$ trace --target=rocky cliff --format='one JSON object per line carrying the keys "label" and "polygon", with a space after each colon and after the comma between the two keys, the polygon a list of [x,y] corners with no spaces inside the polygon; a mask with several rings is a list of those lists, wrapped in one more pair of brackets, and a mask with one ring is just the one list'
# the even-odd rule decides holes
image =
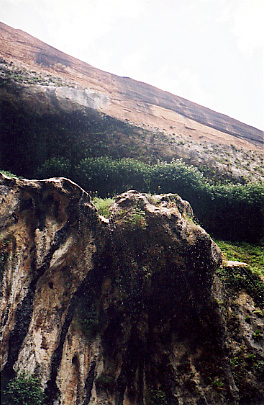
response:
{"label": "rocky cliff", "polygon": [[37,376],[50,404],[252,404],[264,403],[262,380],[264,374],[263,337],[264,326],[263,313],[251,297],[244,290],[235,296],[230,295],[215,272],[222,262],[221,251],[202,228],[195,224],[190,204],[173,194],[152,196],[129,191],[117,197],[109,221],[98,214],[87,193],[74,183],[64,178],[56,178],[42,181],[11,179],[1,175],[0,255],[1,277],[1,364],[4,385],[18,373],[24,372]]}

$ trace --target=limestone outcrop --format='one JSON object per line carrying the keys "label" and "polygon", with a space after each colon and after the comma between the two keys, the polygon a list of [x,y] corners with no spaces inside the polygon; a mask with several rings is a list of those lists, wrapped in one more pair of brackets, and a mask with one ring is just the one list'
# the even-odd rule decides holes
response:
{"label": "limestone outcrop", "polygon": [[[223,287],[214,274],[222,260],[221,251],[204,230],[194,222],[191,206],[175,194],[151,196],[131,190],[116,197],[109,220],[99,216],[88,194],[73,182],[62,177],[42,181],[11,178],[1,175],[0,251],[1,289],[1,366],[4,383],[21,371],[38,376],[49,404],[216,404],[237,403],[247,395],[240,392],[229,359],[243,339],[237,342],[228,328],[227,317],[219,304],[220,299],[226,302],[227,313],[231,311]],[[245,344],[254,345],[255,355],[261,360],[262,341],[251,340]],[[251,373],[258,400],[264,400],[257,377]],[[250,305],[245,295],[236,306]],[[249,310],[254,312],[254,305],[251,301]],[[264,328],[259,318],[257,327]]]}

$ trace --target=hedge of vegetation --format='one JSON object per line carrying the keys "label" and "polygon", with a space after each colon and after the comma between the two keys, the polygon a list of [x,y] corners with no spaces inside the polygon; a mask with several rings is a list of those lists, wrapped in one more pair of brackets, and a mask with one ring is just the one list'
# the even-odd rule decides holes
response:
{"label": "hedge of vegetation", "polygon": [[70,178],[86,190],[103,198],[109,197],[132,188],[142,192],[154,193],[176,193],[190,202],[196,216],[204,228],[215,237],[231,240],[259,241],[264,235],[264,188],[263,184],[236,185],[232,184],[226,185],[212,185],[197,168],[187,165],[181,160],[177,160],[170,163],[163,162],[153,165],[140,162],[134,159],[124,158],[119,160],[115,160],[108,157],[84,158],[73,170],[69,160],[62,158],[54,158],[45,162],[39,169],[37,175],[42,178],[54,176],[64,176]]}

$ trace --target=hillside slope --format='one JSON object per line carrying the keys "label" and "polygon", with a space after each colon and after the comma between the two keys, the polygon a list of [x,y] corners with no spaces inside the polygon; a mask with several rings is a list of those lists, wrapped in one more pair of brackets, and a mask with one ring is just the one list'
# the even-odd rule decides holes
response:
{"label": "hillside slope", "polygon": [[143,83],[127,78],[123,78],[96,69],[49,46],[27,34],[0,23],[0,37],[1,41],[0,60],[0,168],[30,178],[56,174],[43,172],[42,167],[49,165],[49,159],[65,160],[70,163],[71,171],[59,171],[56,175],[76,178],[74,171],[81,161],[88,157],[109,156],[115,159],[126,157],[153,163],[182,159],[189,165],[194,165],[209,178],[215,181],[229,181],[241,183],[264,180],[262,132],[225,116]]}
{"label": "hillside slope", "polygon": [[[1,47],[0,54],[5,60],[19,63],[28,69],[57,76],[66,81],[82,87],[95,91],[106,100],[99,108],[104,113],[121,120],[127,120],[135,125],[144,126],[153,130],[154,128],[171,133],[181,131],[183,135],[189,135],[196,140],[200,135],[213,142],[230,143],[244,147],[248,146],[246,142],[259,146],[263,145],[263,135],[262,131],[187,100],[138,81],[108,73],[95,68],[90,65],[63,53],[22,31],[14,29],[0,22],[0,35]],[[243,143],[237,141],[243,139]]]}

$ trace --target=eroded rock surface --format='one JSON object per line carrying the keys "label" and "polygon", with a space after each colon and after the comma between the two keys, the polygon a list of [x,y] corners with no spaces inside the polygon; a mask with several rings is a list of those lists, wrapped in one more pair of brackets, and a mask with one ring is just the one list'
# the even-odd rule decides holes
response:
{"label": "eroded rock surface", "polygon": [[[230,350],[236,351],[238,346],[227,329],[227,322],[219,302],[224,296],[223,287],[213,274],[222,261],[220,250],[205,231],[195,223],[190,204],[173,194],[152,196],[129,191],[117,197],[109,222],[99,216],[87,193],[71,181],[61,178],[39,181],[11,179],[1,175],[0,253],[1,257],[1,348],[3,381],[10,379],[18,372],[25,371],[40,377],[50,404],[213,404],[239,403],[241,396],[230,365]],[[240,297],[236,305],[253,311],[254,306],[250,299]],[[255,344],[260,357],[263,344],[249,339],[247,345]],[[258,400],[264,399],[255,377],[254,383],[258,393]],[[264,328],[258,317],[258,328]],[[233,346],[227,343],[233,339]]]}

